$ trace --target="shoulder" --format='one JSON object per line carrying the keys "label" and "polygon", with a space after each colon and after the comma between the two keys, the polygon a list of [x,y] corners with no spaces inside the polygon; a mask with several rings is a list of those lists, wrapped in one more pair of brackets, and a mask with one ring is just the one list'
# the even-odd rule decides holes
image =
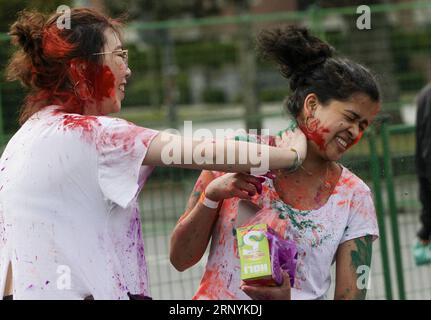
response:
{"label": "shoulder", "polygon": [[421,105],[426,101],[427,101],[431,99],[431,83],[427,85],[418,93],[417,98],[417,102],[420,106]]}
{"label": "shoulder", "polygon": [[371,190],[367,184],[360,178],[355,174],[347,168],[343,166],[341,166],[342,168],[342,172],[340,178],[338,182],[337,187],[343,189],[347,192],[352,194],[353,196],[358,195],[371,194]]}

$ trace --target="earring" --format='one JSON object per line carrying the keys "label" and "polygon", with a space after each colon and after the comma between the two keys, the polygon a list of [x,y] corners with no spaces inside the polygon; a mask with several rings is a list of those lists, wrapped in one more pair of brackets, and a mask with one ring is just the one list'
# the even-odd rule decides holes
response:
{"label": "earring", "polygon": [[311,133],[315,132],[317,130],[318,120],[313,117],[307,117],[305,122],[305,126],[308,132]]}
{"label": "earring", "polygon": [[89,89],[92,88],[89,81],[87,80],[83,80],[81,83],[81,80],[78,80],[75,84],[73,89],[74,91],[75,96],[82,101],[86,101],[90,100],[93,94],[92,90]]}

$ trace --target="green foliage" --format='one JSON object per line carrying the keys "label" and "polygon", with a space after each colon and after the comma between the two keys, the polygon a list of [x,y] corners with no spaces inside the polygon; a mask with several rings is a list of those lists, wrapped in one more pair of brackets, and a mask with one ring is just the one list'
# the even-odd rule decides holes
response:
{"label": "green foliage", "polygon": [[284,100],[289,93],[287,88],[267,88],[269,89],[264,89],[259,92],[259,98],[261,102],[279,102]]}
{"label": "green foliage", "polygon": [[206,88],[203,92],[203,101],[206,103],[225,103],[226,101],[226,97],[224,91],[220,89],[212,88]]}
{"label": "green foliage", "polygon": [[214,41],[211,42],[207,41],[202,41],[204,42],[182,43],[176,44],[175,49],[176,63],[182,68],[188,68],[199,65],[214,69],[216,69],[226,64],[235,64],[237,59],[236,58],[237,50],[235,44],[231,43],[222,43]]}
{"label": "green foliage", "polygon": [[24,9],[36,9],[43,12],[47,13],[51,13],[56,11],[57,7],[61,5],[71,5],[72,1],[68,0],[0,0],[0,32],[8,32],[10,25],[16,20],[18,12]]}

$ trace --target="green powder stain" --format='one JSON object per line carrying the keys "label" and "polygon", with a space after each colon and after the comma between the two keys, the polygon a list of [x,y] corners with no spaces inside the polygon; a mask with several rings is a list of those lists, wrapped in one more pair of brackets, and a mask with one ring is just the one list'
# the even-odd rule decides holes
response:
{"label": "green powder stain", "polygon": [[280,137],[282,137],[282,134],[287,131],[294,132],[298,127],[298,123],[294,120],[289,120],[286,129],[279,131],[277,135]]}

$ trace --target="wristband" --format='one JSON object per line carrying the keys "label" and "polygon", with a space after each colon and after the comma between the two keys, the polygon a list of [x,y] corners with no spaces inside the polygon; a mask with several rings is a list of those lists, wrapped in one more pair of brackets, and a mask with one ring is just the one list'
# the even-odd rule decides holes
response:
{"label": "wristband", "polygon": [[220,202],[215,201],[211,200],[206,197],[205,191],[201,194],[199,202],[205,206],[211,209],[217,209],[219,205]]}

